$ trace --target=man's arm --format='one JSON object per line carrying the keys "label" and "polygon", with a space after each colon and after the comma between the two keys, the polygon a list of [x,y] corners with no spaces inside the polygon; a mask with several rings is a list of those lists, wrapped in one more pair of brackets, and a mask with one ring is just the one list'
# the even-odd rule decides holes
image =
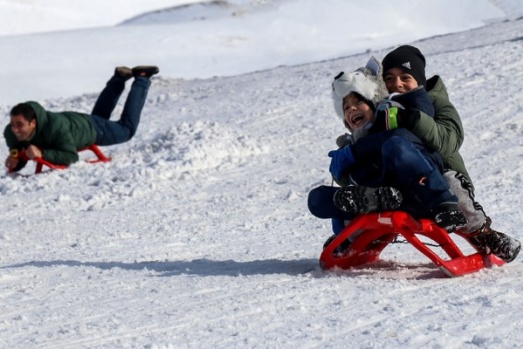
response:
{"label": "man's arm", "polygon": [[71,134],[65,127],[61,127],[49,137],[49,142],[50,146],[40,149],[42,153],[42,158],[54,164],[61,165],[69,165],[75,162],[79,159],[78,153],[76,147],[76,143]]}
{"label": "man's arm", "polygon": [[460,116],[454,105],[450,101],[446,88],[441,78],[436,75],[427,81],[434,108],[434,119],[421,111],[415,121],[407,128],[423,140],[426,145],[440,153],[444,159],[448,159],[456,153],[462,145],[464,138],[464,132]]}
{"label": "man's arm", "polygon": [[459,115],[454,106],[448,101],[445,103],[440,102],[435,105],[436,114],[433,118],[421,112],[418,120],[412,126],[411,131],[419,137],[431,148],[439,152],[445,158],[447,158],[459,150],[463,142],[464,134],[463,129]]}
{"label": "man's arm", "polygon": [[19,142],[12,131],[11,127],[8,123],[4,131],[4,136],[5,140],[10,152],[9,156],[6,159],[5,164],[9,172],[15,172],[20,170],[26,166],[27,160],[21,159],[18,154],[23,150],[25,144]]}

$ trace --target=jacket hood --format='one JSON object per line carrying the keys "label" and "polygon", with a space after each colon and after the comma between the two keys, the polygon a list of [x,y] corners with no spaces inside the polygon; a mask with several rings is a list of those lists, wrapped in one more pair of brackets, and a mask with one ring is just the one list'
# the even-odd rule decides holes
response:
{"label": "jacket hood", "polygon": [[34,101],[25,102],[30,105],[33,110],[35,111],[37,123],[37,128],[35,134],[35,135],[41,132],[43,125],[47,124],[48,118],[47,113],[45,109],[38,103]]}
{"label": "jacket hood", "polygon": [[443,81],[439,75],[434,75],[434,76],[427,80],[427,85],[426,90],[432,94],[435,94],[447,99],[449,98],[447,90],[445,85]]}

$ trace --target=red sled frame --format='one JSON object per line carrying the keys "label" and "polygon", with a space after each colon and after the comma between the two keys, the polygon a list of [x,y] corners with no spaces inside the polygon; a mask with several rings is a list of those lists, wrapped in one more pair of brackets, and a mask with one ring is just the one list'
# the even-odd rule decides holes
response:
{"label": "red sled frame", "polygon": [[[35,174],[38,174],[42,172],[44,165],[54,170],[60,169],[64,169],[68,167],[67,165],[62,165],[54,164],[42,158],[38,157],[33,159],[36,163]],[[97,159],[88,160],[86,161],[90,163],[105,162],[111,162],[111,157],[106,157],[98,147],[98,146],[93,144],[93,145],[87,147],[79,150],[80,151],[90,150],[96,155]],[[18,157],[26,161],[31,160],[26,156],[25,152],[22,151],[18,153]]]}
{"label": "red sled frame", "polygon": [[[465,255],[451,238],[446,230],[438,226],[432,221],[427,219],[415,220],[408,213],[400,211],[389,211],[391,212],[373,213],[358,216],[324,249],[320,257],[320,267],[327,270],[334,268],[347,269],[376,261],[383,249],[399,235],[403,236],[409,243],[426,256],[440,269],[451,277],[460,276],[476,272],[484,268],[503,265],[505,262],[493,255],[483,255],[479,253],[474,253],[470,255]],[[422,235],[434,241],[448,255],[448,259],[442,258],[419,239],[417,235]],[[352,241],[349,248],[342,253],[334,253],[336,248],[350,236]]]}

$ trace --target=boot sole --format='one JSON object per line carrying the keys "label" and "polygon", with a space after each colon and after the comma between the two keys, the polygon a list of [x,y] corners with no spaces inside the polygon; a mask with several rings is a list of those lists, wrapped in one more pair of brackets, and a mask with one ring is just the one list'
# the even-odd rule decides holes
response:
{"label": "boot sole", "polygon": [[339,189],[334,196],[334,205],[346,213],[360,214],[372,212],[387,211],[398,209],[400,207],[402,200],[402,196],[398,189],[390,187],[384,187],[374,188],[362,186],[352,186]]}

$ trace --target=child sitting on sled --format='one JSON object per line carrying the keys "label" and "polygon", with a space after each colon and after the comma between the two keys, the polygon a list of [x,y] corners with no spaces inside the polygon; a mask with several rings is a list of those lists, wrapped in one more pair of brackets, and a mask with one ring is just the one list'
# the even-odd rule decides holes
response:
{"label": "child sitting on sled", "polygon": [[425,58],[418,48],[408,45],[402,45],[389,52],[382,61],[383,69],[383,77],[388,93],[407,93],[423,85],[431,98],[435,113],[428,115],[421,110],[411,109],[398,120],[398,127],[403,127],[414,133],[427,145],[442,155],[446,171],[444,175],[453,191],[457,195],[459,207],[467,219],[467,224],[459,230],[465,238],[482,254],[493,254],[507,262],[513,261],[517,256],[521,248],[521,243],[515,238],[491,228],[491,220],[486,214],[481,205],[475,201],[474,188],[459,150],[464,138],[463,128],[459,114],[449,99],[447,91],[442,79],[437,75],[427,79],[425,75]]}
{"label": "child sitting on sled", "polygon": [[431,218],[441,227],[451,232],[467,223],[457,204],[457,197],[451,192],[443,174],[443,162],[440,154],[425,146],[421,140],[409,131],[396,125],[397,117],[410,108],[423,109],[427,115],[434,112],[429,96],[423,87],[405,94],[393,97],[382,104],[378,104],[388,93],[381,78],[381,65],[372,57],[366,66],[349,73],[339,73],[332,84],[335,110],[351,133],[346,137],[338,138],[337,143],[340,148],[329,153],[331,160],[330,171],[336,181],[342,187],[322,186],[314,189],[309,193],[308,204],[311,213],[320,218],[332,218],[334,235],[327,240],[325,246],[342,230],[345,224],[359,214],[373,211],[400,210],[408,212],[415,218]]}

